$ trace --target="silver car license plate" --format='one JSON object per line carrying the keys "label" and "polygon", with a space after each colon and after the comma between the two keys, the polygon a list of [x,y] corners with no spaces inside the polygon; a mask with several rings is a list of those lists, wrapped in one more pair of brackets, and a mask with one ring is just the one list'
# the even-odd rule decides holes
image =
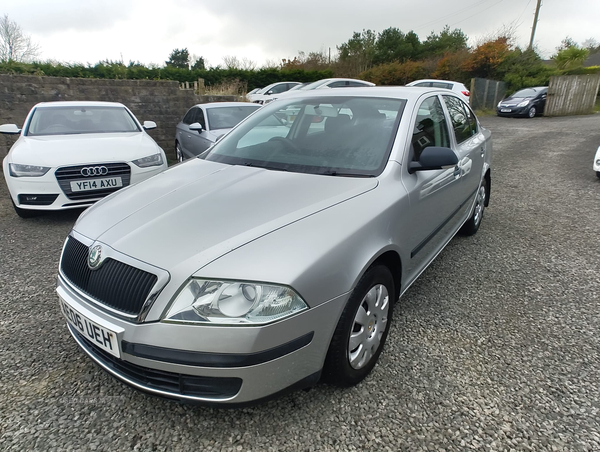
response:
{"label": "silver car license plate", "polygon": [[122,187],[123,186],[121,177],[114,177],[112,178],[103,178],[87,180],[75,181],[70,182],[71,190],[75,192],[97,190]]}
{"label": "silver car license plate", "polygon": [[507,113],[512,111],[510,110],[512,109],[504,108],[500,110],[502,111],[500,112]]}
{"label": "silver car license plate", "polygon": [[61,311],[66,318],[69,324],[82,334],[85,337],[97,346],[116,357],[120,359],[120,352],[116,333],[93,322],[63,301],[64,300],[60,300]]}

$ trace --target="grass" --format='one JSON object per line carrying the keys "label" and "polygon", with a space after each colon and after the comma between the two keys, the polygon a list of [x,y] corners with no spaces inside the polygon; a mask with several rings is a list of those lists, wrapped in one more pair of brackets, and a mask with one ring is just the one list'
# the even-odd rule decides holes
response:
{"label": "grass", "polygon": [[247,92],[247,82],[236,79],[222,81],[214,85],[206,86],[204,95],[211,95],[215,96],[224,95],[232,95],[237,96],[241,99],[245,99]]}
{"label": "grass", "polygon": [[479,109],[475,111],[475,113],[478,117],[487,116],[495,116],[496,114],[496,110],[494,109]]}

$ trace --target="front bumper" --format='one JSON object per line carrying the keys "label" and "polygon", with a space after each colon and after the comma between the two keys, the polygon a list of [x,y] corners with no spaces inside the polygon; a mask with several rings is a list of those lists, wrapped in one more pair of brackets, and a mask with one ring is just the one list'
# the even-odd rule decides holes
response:
{"label": "front bumper", "polygon": [[69,330],[82,349],[98,364],[117,379],[138,389],[160,396],[196,403],[238,405],[266,399],[291,387],[316,383],[336,324],[348,294],[341,296],[287,319],[269,325],[248,327],[229,327],[205,325],[185,325],[161,322],[133,323],[112,316],[86,301],[59,275],[57,290],[60,299],[70,307],[93,322],[116,333],[121,358],[113,356],[100,348],[70,325]]}
{"label": "front bumper", "polygon": [[[91,192],[89,198],[78,200],[73,200],[68,198],[60,187],[55,175],[57,168],[53,168],[47,172],[44,176],[38,177],[14,177],[10,176],[7,165],[4,169],[4,174],[11,198],[16,206],[22,209],[55,211],[85,207],[89,207],[107,195],[98,196]],[[129,186],[147,179],[166,170],[166,164],[160,166],[148,168],[137,168],[130,164],[132,168]],[[26,203],[24,198],[29,195],[36,197],[44,202]],[[51,202],[45,202],[46,199]]]}
{"label": "front bumper", "polygon": [[[503,107],[497,108],[497,115],[500,116],[510,117],[521,116],[527,116],[529,108],[532,106],[528,105],[524,107],[518,107],[514,106],[510,107]],[[508,111],[501,111],[503,110],[510,110]]]}

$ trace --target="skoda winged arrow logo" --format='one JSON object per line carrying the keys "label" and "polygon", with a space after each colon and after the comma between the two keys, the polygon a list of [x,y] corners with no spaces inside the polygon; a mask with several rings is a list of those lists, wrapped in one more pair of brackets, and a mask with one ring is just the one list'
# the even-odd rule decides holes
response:
{"label": "skoda winged arrow logo", "polygon": [[96,245],[91,248],[90,247],[88,258],[88,264],[89,268],[93,270],[97,268],[98,268],[99,264],[100,266],[102,254],[102,249],[101,245]]}

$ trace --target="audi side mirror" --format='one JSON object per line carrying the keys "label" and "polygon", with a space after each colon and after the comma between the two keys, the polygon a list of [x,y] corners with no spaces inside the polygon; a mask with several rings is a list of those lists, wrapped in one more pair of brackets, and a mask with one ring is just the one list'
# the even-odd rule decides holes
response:
{"label": "audi side mirror", "polygon": [[419,161],[410,161],[408,169],[411,174],[417,171],[447,169],[456,166],[458,162],[458,158],[455,152],[451,148],[431,146],[423,149],[420,156]]}
{"label": "audi side mirror", "polygon": [[2,124],[4,125],[0,125],[0,133],[5,134],[19,134],[22,132],[21,131],[16,124]]}
{"label": "audi side mirror", "polygon": [[144,121],[143,126],[144,129],[147,130],[155,129],[157,126],[157,124],[153,121]]}
{"label": "audi side mirror", "polygon": [[202,125],[198,122],[196,122],[189,125],[189,129],[193,131],[196,131],[201,132],[203,129]]}

